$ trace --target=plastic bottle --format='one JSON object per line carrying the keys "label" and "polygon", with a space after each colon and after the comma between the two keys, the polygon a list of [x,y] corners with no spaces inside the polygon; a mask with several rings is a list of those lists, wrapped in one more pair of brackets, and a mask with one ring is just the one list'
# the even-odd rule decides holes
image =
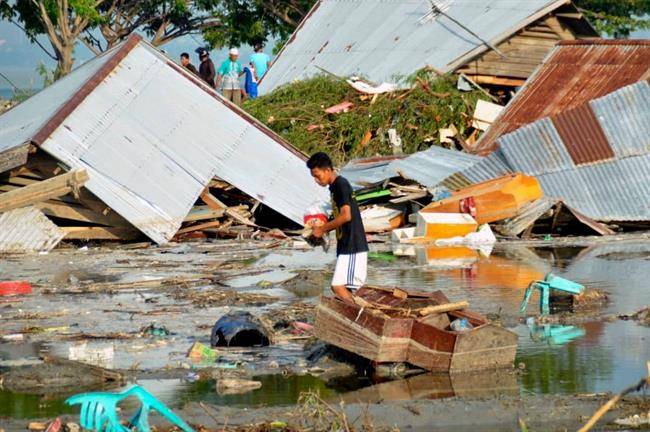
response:
{"label": "plastic bottle", "polygon": [[460,319],[457,319],[452,322],[451,321],[450,327],[452,331],[459,332],[464,332],[472,329],[474,327],[464,318]]}

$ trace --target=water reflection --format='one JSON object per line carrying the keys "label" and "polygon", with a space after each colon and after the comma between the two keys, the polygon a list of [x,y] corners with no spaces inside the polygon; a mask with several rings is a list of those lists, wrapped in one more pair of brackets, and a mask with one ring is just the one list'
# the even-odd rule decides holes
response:
{"label": "water reflection", "polygon": [[403,379],[383,382],[354,391],[342,394],[336,398],[348,403],[377,403],[383,401],[393,401],[427,399],[438,399],[452,397],[458,397],[493,398],[508,395],[517,395],[519,391],[515,372],[511,370],[498,370],[473,373],[453,374],[439,374],[425,373]]}

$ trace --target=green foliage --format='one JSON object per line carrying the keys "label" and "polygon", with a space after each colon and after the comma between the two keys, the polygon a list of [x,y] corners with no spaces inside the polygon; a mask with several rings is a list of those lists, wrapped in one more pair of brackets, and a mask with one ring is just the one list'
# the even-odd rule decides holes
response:
{"label": "green foliage", "polygon": [[[243,108],[308,155],[317,151],[328,151],[338,165],[352,158],[391,154],[392,150],[387,137],[387,129],[395,128],[402,140],[402,145],[406,153],[412,153],[440,143],[438,129],[453,125],[466,137],[477,100],[486,98],[478,91],[464,93],[456,89],[456,76],[437,77],[422,73],[420,83],[425,83],[427,88],[419,83],[408,90],[380,95],[371,104],[371,97],[360,98],[360,94],[343,81],[325,76],[319,76],[280,87],[270,94],[245,103]],[[354,106],[348,113],[326,114],[324,109],[344,101],[354,102]],[[368,132],[372,135],[370,140],[362,146],[361,141]]]}
{"label": "green foliage", "polygon": [[314,3],[314,0],[252,0],[248,1],[240,0],[221,0],[218,10],[222,25],[204,30],[204,39],[213,47],[236,46],[244,44],[252,45],[265,42],[271,38],[286,40],[309,10]]}
{"label": "green foliage", "polygon": [[43,83],[43,88],[47,87],[56,81],[58,74],[56,70],[53,71],[49,70],[43,62],[42,62],[37,66],[36,70],[39,75],[42,79]]}
{"label": "green foliage", "polygon": [[588,18],[595,26],[599,32],[618,38],[628,37],[632,32],[650,28],[650,0],[575,0],[575,4],[586,12]]}

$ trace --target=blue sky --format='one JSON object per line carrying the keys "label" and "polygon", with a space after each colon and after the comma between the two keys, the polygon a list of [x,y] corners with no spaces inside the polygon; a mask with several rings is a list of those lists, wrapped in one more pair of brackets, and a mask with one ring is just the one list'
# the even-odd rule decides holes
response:
{"label": "blue sky", "polygon": [[[0,71],[21,88],[41,88],[41,78],[35,70],[39,63],[44,62],[48,68],[53,69],[55,64],[39,47],[31,43],[20,30],[12,24],[5,21],[0,21]],[[196,37],[184,37],[173,41],[162,47],[171,58],[178,59],[181,52],[186,51],[190,53],[193,63],[198,63],[194,49],[201,45],[201,39]],[[82,45],[78,45],[75,55],[76,60],[75,67],[93,57],[92,53]],[[226,50],[216,50],[211,53],[212,60],[217,63],[226,58]],[[251,47],[245,46],[240,48],[242,60],[247,60],[252,51]],[[642,31],[631,36],[635,38],[650,38],[650,31]],[[8,83],[0,77],[0,89],[11,88]],[[43,45],[49,48],[49,43],[46,38],[41,38]],[[270,53],[274,44],[270,43],[266,51]]]}
{"label": "blue sky", "polygon": [[[19,28],[14,25],[5,21],[0,21],[0,71],[20,88],[32,88],[36,89],[42,86],[41,78],[36,71],[38,64],[42,62],[51,70],[57,64],[51,59],[36,45],[31,43]],[[190,53],[192,63],[198,64],[198,57],[194,51],[198,46],[203,45],[201,38],[188,36],[172,41],[161,48],[173,59],[177,60],[183,51]],[[76,67],[93,57],[92,52],[79,43],[75,51]],[[225,59],[227,50],[213,50],[210,55],[215,63]],[[240,50],[242,60],[247,60],[253,50],[248,46],[242,46]],[[0,78],[0,89],[12,87],[4,79]],[[48,40],[44,37],[39,39],[45,47],[50,48]],[[270,42],[267,51],[271,52],[274,45]]]}

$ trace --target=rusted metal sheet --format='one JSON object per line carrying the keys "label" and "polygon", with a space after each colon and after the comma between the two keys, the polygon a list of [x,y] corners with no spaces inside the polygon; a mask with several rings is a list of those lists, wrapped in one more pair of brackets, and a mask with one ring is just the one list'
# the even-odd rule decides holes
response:
{"label": "rusted metal sheet", "polygon": [[551,119],[575,165],[579,165],[613,158],[614,154],[601,127],[589,105],[587,104],[559,113]]}
{"label": "rusted metal sheet", "polygon": [[42,252],[49,251],[55,247],[65,236],[65,232],[59,228],[40,211],[31,206],[13,210],[0,214],[0,253],[19,253]]}
{"label": "rusted metal sheet", "polygon": [[545,117],[549,117],[581,105],[645,78],[650,70],[650,40],[606,40],[599,39],[584,41],[564,41],[557,45],[495,121],[493,125],[478,141],[472,152],[482,155],[487,155],[495,149],[498,137],[515,130],[524,125]]}
{"label": "rusted metal sheet", "polygon": [[[554,122],[547,118],[521,128],[500,138],[498,151],[492,154],[502,154],[508,167],[537,177],[546,196],[561,199],[574,209],[587,217],[602,221],[637,221],[650,220],[650,136],[650,82],[641,81],[580,106],[579,112],[592,112],[593,118],[587,121],[578,120],[569,126],[562,124],[565,129],[564,137],[559,133]],[[588,142],[588,138],[600,133],[597,140],[605,140],[606,147],[603,143],[594,143],[595,138]],[[597,127],[598,131],[589,130]]]}

